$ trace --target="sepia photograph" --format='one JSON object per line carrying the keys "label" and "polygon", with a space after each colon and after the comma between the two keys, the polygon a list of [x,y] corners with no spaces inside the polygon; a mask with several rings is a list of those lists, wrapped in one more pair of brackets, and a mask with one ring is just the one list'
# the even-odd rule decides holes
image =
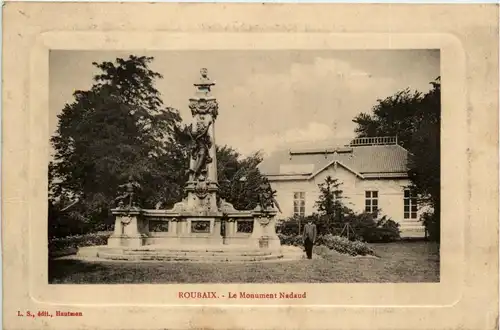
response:
{"label": "sepia photograph", "polygon": [[283,283],[440,283],[440,237],[441,180],[441,81],[439,49],[366,50],[289,50],[221,50],[117,51],[51,50],[49,54],[49,118],[50,140],[48,171],[48,282],[52,284]]}
{"label": "sepia photograph", "polygon": [[498,5],[323,4],[93,3],[7,2],[3,9],[2,94],[2,191],[3,329],[27,329],[344,329],[471,329],[498,329]]}

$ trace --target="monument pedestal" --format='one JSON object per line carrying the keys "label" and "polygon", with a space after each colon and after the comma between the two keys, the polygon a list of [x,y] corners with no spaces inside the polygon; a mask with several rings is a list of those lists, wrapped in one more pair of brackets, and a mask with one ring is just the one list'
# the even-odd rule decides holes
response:
{"label": "monument pedestal", "polygon": [[207,217],[197,216],[195,217],[188,217],[179,221],[182,229],[178,234],[179,240],[182,244],[193,245],[223,245],[223,239],[221,235],[221,222],[220,218],[214,217]]}
{"label": "monument pedestal", "polygon": [[254,213],[254,222],[253,231],[249,239],[252,246],[257,247],[261,249],[276,250],[280,250],[281,246],[280,240],[276,233],[275,226],[276,226],[275,219],[276,211],[272,211],[258,212]]}
{"label": "monument pedestal", "polygon": [[143,235],[139,235],[131,236],[121,235],[117,236],[111,235],[108,239],[108,246],[111,247],[135,247],[133,248],[145,246],[146,242],[147,236]]}
{"label": "monument pedestal", "polygon": [[160,234],[156,233],[150,233],[146,240],[146,244],[165,245],[223,245],[223,239],[221,233],[221,217],[196,215],[191,215],[183,214],[182,216],[175,218],[165,217],[165,221],[169,221],[169,232]]}
{"label": "monument pedestal", "polygon": [[113,234],[108,239],[108,246],[113,247],[139,247],[145,245],[149,230],[148,221],[141,216],[141,209],[115,209],[111,211],[115,218],[115,225]]}

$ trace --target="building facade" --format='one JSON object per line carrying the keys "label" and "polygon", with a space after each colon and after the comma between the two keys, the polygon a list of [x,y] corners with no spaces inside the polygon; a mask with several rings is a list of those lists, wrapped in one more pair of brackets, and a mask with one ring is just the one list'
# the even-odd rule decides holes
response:
{"label": "building facade", "polygon": [[399,223],[402,237],[424,237],[425,233],[423,225],[419,219],[423,209],[419,208],[415,197],[409,189],[410,183],[407,172],[409,152],[398,144],[396,137],[378,137],[376,138],[361,138],[355,139],[348,145],[323,149],[313,149],[278,151],[263,160],[259,167],[261,171],[269,180],[272,186],[277,192],[276,198],[282,210],[281,218],[287,218],[295,215],[306,216],[317,211],[315,204],[320,195],[319,185],[329,176],[341,183],[343,203],[354,211],[358,212],[379,210],[381,215],[385,215]]}

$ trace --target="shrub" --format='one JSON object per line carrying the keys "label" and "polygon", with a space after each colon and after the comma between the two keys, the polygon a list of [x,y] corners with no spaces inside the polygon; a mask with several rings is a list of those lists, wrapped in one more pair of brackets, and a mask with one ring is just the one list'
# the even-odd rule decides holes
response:
{"label": "shrub", "polygon": [[[344,237],[337,236],[330,234],[320,235],[314,244],[320,247],[323,246],[331,250],[334,250],[340,253],[352,255],[372,255],[375,253],[373,251],[366,243],[358,241],[351,241]],[[303,247],[303,242],[301,235],[288,235],[278,234],[278,236],[282,245],[287,245]]]}
{"label": "shrub", "polygon": [[335,235],[339,235],[343,228],[343,224],[336,222],[328,215],[322,215],[315,213],[314,214],[304,217],[295,216],[287,219],[280,223],[277,227],[277,232],[281,234],[289,236],[292,235],[299,235],[299,224],[301,229],[302,229],[307,222],[312,221],[316,226],[318,235],[331,234]]}
{"label": "shrub", "polygon": [[49,239],[48,248],[49,246],[49,252],[58,251],[65,249],[81,247],[85,246],[102,245],[107,245],[107,239],[111,234],[108,232],[101,232],[99,233],[95,233],[80,235],[69,236],[61,238],[53,238]]}
{"label": "shrub", "polygon": [[348,221],[355,234],[352,237],[353,240],[360,240],[371,243],[380,242],[392,242],[400,239],[400,235],[399,224],[384,216],[377,220],[377,214],[374,214],[365,212],[360,214],[354,214],[349,217]]}
{"label": "shrub", "polygon": [[399,240],[401,238],[400,235],[399,224],[391,219],[387,219],[385,216],[378,220],[376,229],[373,233],[371,238],[367,239],[365,237],[365,241],[370,242],[390,242]]}
{"label": "shrub", "polygon": [[303,239],[301,235],[285,235],[280,233],[278,236],[282,245],[297,246],[303,246]]}
{"label": "shrub", "polygon": [[300,231],[299,230],[299,224],[301,228],[302,228],[307,221],[305,217],[295,216],[289,218],[282,221],[277,227],[277,232],[284,235],[289,236],[294,235],[298,235]]}
{"label": "shrub", "polygon": [[340,234],[340,233],[342,229],[342,225],[337,222],[334,221],[333,217],[326,215],[313,214],[312,216],[308,217],[315,224],[317,228],[318,235],[322,235],[331,234],[336,235]]}
{"label": "shrub", "polygon": [[373,255],[374,252],[366,243],[358,241],[351,241],[344,237],[336,236],[329,234],[322,236],[318,238],[316,244],[325,246],[340,253],[352,255],[352,256],[359,255]]}
{"label": "shrub", "polygon": [[101,219],[89,219],[81,217],[77,217],[77,212],[69,212],[63,216],[57,215],[53,213],[49,214],[48,223],[48,234],[49,238],[53,238],[57,237],[62,238],[70,236],[84,235],[88,233],[94,233],[101,230],[109,230],[113,228],[114,218],[112,223],[108,218],[104,221]]}
{"label": "shrub", "polygon": [[70,236],[83,235],[89,233],[94,233],[101,230],[112,230],[115,219],[109,210],[104,210],[99,214],[93,217],[85,216],[82,210],[82,205],[78,204],[72,206],[69,210],[62,212],[58,210],[61,206],[57,207],[50,200],[49,204],[48,215],[48,235],[49,239],[57,237],[61,238]]}
{"label": "shrub", "polygon": [[[317,227],[318,235],[331,235],[348,237],[352,241],[364,241],[369,243],[382,242],[390,242],[400,240],[400,235],[399,224],[385,216],[378,219],[378,214],[368,213],[368,212],[357,214],[349,212],[347,208],[344,211],[343,223],[334,222],[328,215],[323,215],[315,214],[305,217],[293,217],[286,220],[277,226],[277,232],[282,235],[287,236],[294,236],[299,234],[299,223],[302,228],[310,219]],[[349,229],[348,231],[345,224],[349,224]]]}

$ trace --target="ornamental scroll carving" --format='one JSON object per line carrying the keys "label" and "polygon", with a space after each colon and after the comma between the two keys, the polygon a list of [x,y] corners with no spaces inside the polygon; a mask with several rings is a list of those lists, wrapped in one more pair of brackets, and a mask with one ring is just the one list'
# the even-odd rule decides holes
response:
{"label": "ornamental scroll carving", "polygon": [[195,99],[190,100],[190,102],[189,107],[193,116],[202,115],[210,115],[215,119],[217,118],[218,112],[218,102],[214,99],[206,99],[202,98],[197,100]]}
{"label": "ornamental scroll carving", "polygon": [[263,216],[265,217],[261,217],[257,218],[257,220],[262,226],[266,226],[271,222],[271,218],[267,216]]}
{"label": "ornamental scroll carving", "polygon": [[122,216],[120,220],[123,225],[127,225],[130,224],[131,220],[132,222],[132,218],[128,216],[124,216],[123,218]]}
{"label": "ornamental scroll carving", "polygon": [[205,176],[203,175],[201,175],[196,183],[196,185],[194,191],[197,197],[201,199],[205,199],[209,193],[207,181]]}

